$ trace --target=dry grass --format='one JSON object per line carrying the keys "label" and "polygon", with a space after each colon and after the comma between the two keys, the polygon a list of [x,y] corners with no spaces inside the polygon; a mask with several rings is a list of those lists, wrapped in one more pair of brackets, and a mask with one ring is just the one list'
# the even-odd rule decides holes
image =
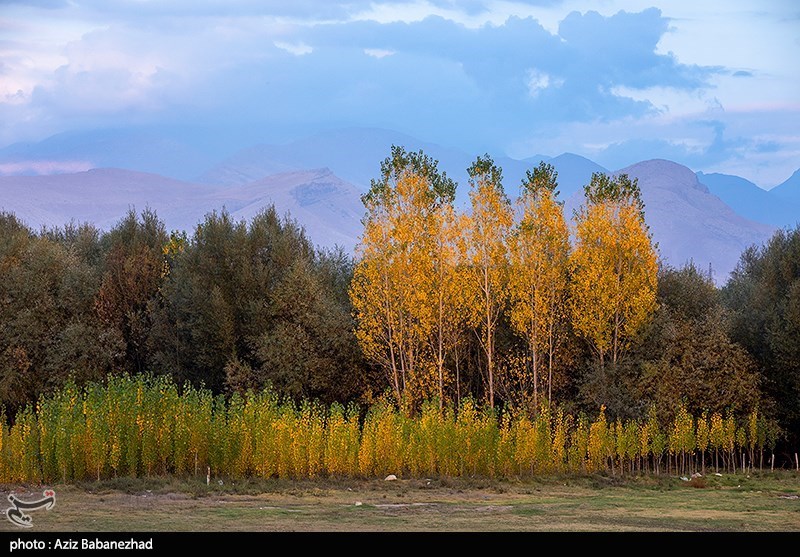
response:
{"label": "dry grass", "polygon": [[[248,481],[209,486],[188,480],[120,480],[71,486],[56,486],[57,505],[50,511],[31,511],[35,531],[438,531],[800,531],[800,475],[785,472],[770,475],[703,477],[705,487],[675,478],[639,478],[623,480],[606,476],[550,478],[536,481],[504,481],[473,479],[400,480],[395,482],[340,480],[300,481],[276,480]],[[19,497],[32,499],[41,494],[41,487],[3,486],[5,494],[15,490]],[[2,520],[1,530],[15,530],[12,524]]]}

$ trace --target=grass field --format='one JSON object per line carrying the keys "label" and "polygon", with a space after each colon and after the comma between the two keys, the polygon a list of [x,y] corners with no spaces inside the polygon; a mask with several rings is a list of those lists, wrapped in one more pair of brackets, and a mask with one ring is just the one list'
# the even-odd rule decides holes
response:
{"label": "grass field", "polygon": [[[57,502],[53,509],[31,511],[34,531],[417,531],[514,531],[529,530],[552,531],[800,531],[800,474],[783,472],[772,474],[709,476],[688,483],[678,478],[631,478],[623,480],[606,476],[548,478],[534,481],[506,481],[471,479],[422,479],[390,481],[371,480],[367,481],[333,480],[303,481],[264,480],[205,485],[205,481],[149,479],[124,479],[68,486],[54,486]],[[35,500],[44,489],[37,486],[5,486],[1,486],[5,497],[13,492],[22,500]],[[5,519],[0,524],[1,530],[18,530]]]}

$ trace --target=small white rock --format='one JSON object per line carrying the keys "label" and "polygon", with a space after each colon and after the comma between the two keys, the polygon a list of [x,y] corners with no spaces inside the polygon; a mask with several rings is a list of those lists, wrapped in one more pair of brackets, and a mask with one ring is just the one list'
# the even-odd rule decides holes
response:
{"label": "small white rock", "polygon": [[387,476],[384,481],[394,481],[398,479],[396,475],[392,474],[391,474]]}
{"label": "small white rock", "polygon": [[685,477],[680,477],[681,480],[686,481],[688,482],[689,480],[689,478]]}
{"label": "small white rock", "polygon": [[697,478],[702,477],[702,474],[698,472],[691,474],[691,478]]}
{"label": "small white rock", "polygon": [[722,474],[720,473],[716,473],[713,475],[720,477],[722,477]]}
{"label": "small white rock", "polygon": [[356,501],[355,504],[355,506],[362,506],[363,503],[360,501]]}

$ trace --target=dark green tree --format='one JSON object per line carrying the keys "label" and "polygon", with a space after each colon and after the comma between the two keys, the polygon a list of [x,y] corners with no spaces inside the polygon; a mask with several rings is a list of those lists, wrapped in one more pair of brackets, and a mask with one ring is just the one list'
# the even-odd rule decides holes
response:
{"label": "dark green tree", "polygon": [[70,377],[79,382],[102,377],[123,359],[122,340],[114,330],[108,330],[99,319],[94,309],[94,300],[100,282],[96,263],[100,252],[97,231],[87,226],[70,226],[61,230],[49,230],[38,236],[9,214],[0,212],[0,401],[10,412],[32,400],[41,393],[61,385]]}
{"label": "dark green tree", "polygon": [[698,415],[703,411],[719,412],[732,411],[742,416],[761,402],[760,379],[756,363],[743,347],[733,341],[728,334],[729,314],[721,304],[719,294],[713,282],[693,265],[689,264],[681,269],[662,268],[659,274],[659,309],[638,354],[642,361],[642,393],[644,399],[654,402],[663,414],[667,415],[683,400],[689,412]]}
{"label": "dark green tree", "polygon": [[776,417],[792,443],[796,444],[800,438],[800,227],[788,230],[779,230],[764,247],[751,247],[744,252],[737,267],[722,292],[724,303],[731,313],[730,333],[732,338],[743,346],[755,359],[762,373],[762,382],[765,393],[775,401]]}
{"label": "dark green tree", "polygon": [[313,397],[329,400],[354,398],[364,386],[361,374],[364,370],[355,341],[346,286],[349,282],[352,263],[340,252],[318,253],[295,221],[280,218],[273,207],[268,207],[248,222],[234,221],[227,211],[209,214],[197,228],[192,239],[173,254],[160,296],[151,309],[155,319],[150,339],[151,369],[172,372],[180,379],[204,384],[216,390],[241,391],[261,388],[269,383],[286,395]]}
{"label": "dark green tree", "polygon": [[139,216],[132,210],[109,232],[102,237],[105,256],[102,264],[103,274],[95,304],[98,315],[107,328],[115,328],[125,343],[125,364],[130,371],[141,372],[145,370],[148,354],[147,339],[152,325],[148,306],[157,293],[161,284],[164,256],[163,250],[168,240],[164,225],[153,211],[147,209]]}

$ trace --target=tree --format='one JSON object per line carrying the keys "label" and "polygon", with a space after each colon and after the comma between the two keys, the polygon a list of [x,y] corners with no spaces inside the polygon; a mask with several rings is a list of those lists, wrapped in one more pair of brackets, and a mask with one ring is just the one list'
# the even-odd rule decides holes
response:
{"label": "tree", "polygon": [[153,325],[149,339],[150,369],[174,374],[180,382],[202,383],[217,391],[241,392],[272,384],[279,393],[295,397],[317,397],[326,400],[355,398],[361,388],[368,388],[352,330],[351,308],[344,289],[350,275],[350,261],[340,253],[318,254],[295,221],[280,217],[271,205],[248,222],[234,221],[227,212],[208,214],[186,245],[174,237],[167,249],[168,272],[156,301],[151,306]]}
{"label": "tree", "polygon": [[569,249],[569,232],[564,218],[562,204],[556,200],[557,173],[552,165],[542,162],[533,172],[528,171],[522,185],[522,193],[518,202],[522,210],[522,218],[509,239],[510,271],[509,287],[511,302],[511,323],[516,332],[526,337],[530,351],[533,375],[534,407],[538,410],[540,354],[547,354],[548,389],[547,399],[549,404],[552,399],[552,383],[554,359],[565,311]]}
{"label": "tree", "polygon": [[148,352],[146,344],[151,326],[148,305],[160,289],[163,266],[163,248],[168,239],[164,226],[153,211],[147,209],[141,213],[141,220],[132,209],[102,240],[105,247],[105,256],[103,277],[95,302],[97,313],[106,326],[118,328],[126,348],[126,362],[132,371],[141,372],[145,369]]}
{"label": "tree", "polygon": [[748,412],[760,402],[759,376],[755,361],[741,346],[733,342],[727,332],[729,316],[720,303],[715,286],[708,277],[690,264],[680,269],[663,268],[659,274],[658,309],[634,356],[638,356],[643,370],[641,397],[654,401],[666,420],[671,418],[670,413],[680,401],[684,401],[690,413],[697,415],[703,411],[722,412],[729,409],[741,414]]}
{"label": "tree", "polygon": [[[443,360],[444,346],[439,347],[439,341],[444,341],[444,310],[446,305],[447,287],[442,280],[448,276],[451,257],[450,241],[445,236],[451,234],[446,229],[447,209],[442,206],[451,205],[455,195],[455,183],[437,170],[437,162],[421,152],[407,153],[402,147],[392,146],[391,156],[382,162],[380,178],[372,181],[370,190],[361,198],[367,210],[362,239],[357,249],[358,257],[350,293],[357,320],[356,336],[366,356],[385,370],[398,404],[430,393],[430,386],[426,368],[438,369],[441,375],[439,385],[443,390]],[[434,329],[438,340],[436,344],[437,362],[433,364],[426,353]]]}
{"label": "tree", "polygon": [[502,187],[502,171],[489,156],[479,156],[469,168],[471,212],[467,220],[466,242],[467,278],[476,295],[471,314],[486,361],[489,405],[494,408],[494,386],[496,327],[504,308],[507,296],[508,262],[507,240],[513,221],[512,209]]}
{"label": "tree", "polygon": [[101,256],[97,230],[88,226],[68,226],[63,229],[48,230],[37,236],[9,213],[0,213],[0,402],[11,414],[44,392],[64,384],[70,377],[79,383],[93,379],[99,379],[123,361],[124,351],[122,341],[116,330],[105,327],[94,310],[94,302],[100,280],[97,263]]}
{"label": "tree", "polygon": [[777,231],[767,244],[761,247],[752,246],[745,251],[722,293],[723,304],[731,311],[730,334],[732,339],[743,346],[756,361],[762,376],[762,385],[766,395],[774,401],[779,423],[788,434],[788,441],[795,443],[800,439],[800,376],[800,320],[800,226],[793,229]]}
{"label": "tree", "polygon": [[601,173],[594,173],[590,184],[585,187],[586,205],[576,213],[576,244],[569,262],[572,274],[571,291],[571,310],[573,326],[591,345],[603,368],[607,354],[611,354],[611,362],[615,364],[656,308],[657,267],[656,253],[644,220],[644,207],[636,180],[632,181],[624,174],[611,178]]}
{"label": "tree", "polygon": [[[445,396],[445,384],[449,382],[449,374],[445,367],[446,359],[453,355],[459,342],[464,326],[463,280],[464,276],[460,260],[463,221],[455,213],[452,203],[441,203],[435,209],[429,224],[430,228],[428,236],[432,241],[431,255],[434,272],[429,275],[426,287],[433,305],[432,320],[432,327],[428,337],[431,352],[435,361],[438,380],[438,396],[440,408],[443,408]],[[460,385],[455,385],[458,393]],[[456,360],[455,365],[457,370],[458,364]],[[457,375],[456,382],[460,379]]]}

